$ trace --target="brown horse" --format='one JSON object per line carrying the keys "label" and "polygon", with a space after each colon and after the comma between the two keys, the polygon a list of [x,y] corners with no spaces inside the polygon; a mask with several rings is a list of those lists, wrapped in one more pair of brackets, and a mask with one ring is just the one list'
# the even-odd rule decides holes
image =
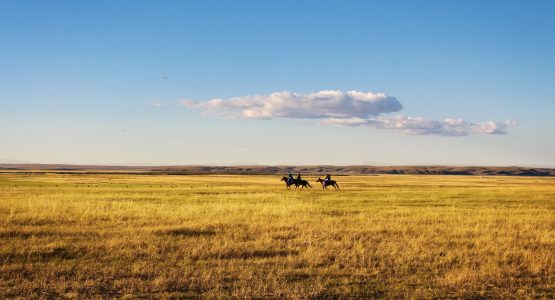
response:
{"label": "brown horse", "polygon": [[339,189],[339,186],[335,180],[327,180],[327,181],[320,178],[319,178],[315,181],[321,183],[323,189],[327,189],[328,186],[332,186],[336,189]]}
{"label": "brown horse", "polygon": [[299,186],[300,184],[301,188],[301,189],[306,188],[312,187],[308,181],[300,179],[293,179],[291,183],[289,181],[287,177],[282,177],[281,181],[284,181],[286,185],[286,188],[289,189],[291,185],[295,185],[296,190]]}

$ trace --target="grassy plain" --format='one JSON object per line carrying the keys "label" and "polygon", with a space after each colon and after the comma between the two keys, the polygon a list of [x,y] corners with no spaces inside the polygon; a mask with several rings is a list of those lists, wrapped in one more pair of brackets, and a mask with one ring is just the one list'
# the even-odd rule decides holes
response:
{"label": "grassy plain", "polygon": [[278,176],[179,176],[50,174],[40,175],[0,174],[0,298],[81,298],[104,297],[142,298],[163,297],[204,297],[307,298],[314,297],[415,298],[444,297],[555,298],[555,178],[451,176],[412,176],[400,175],[335,177],[341,186],[341,191],[323,191],[308,177],[315,188],[308,191],[286,191]]}

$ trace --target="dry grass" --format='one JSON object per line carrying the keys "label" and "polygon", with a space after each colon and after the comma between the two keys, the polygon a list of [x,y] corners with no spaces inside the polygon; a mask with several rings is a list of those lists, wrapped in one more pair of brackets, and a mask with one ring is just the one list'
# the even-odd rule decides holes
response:
{"label": "dry grass", "polygon": [[21,174],[2,174],[0,181],[0,298],[179,297],[248,297],[299,298],[322,297],[408,298],[453,297],[471,298],[482,297],[513,298],[538,297],[553,298],[555,294],[555,178],[427,176],[359,176],[337,177],[342,191],[285,191],[277,176],[154,176],[110,175],[62,175],[28,176]]}

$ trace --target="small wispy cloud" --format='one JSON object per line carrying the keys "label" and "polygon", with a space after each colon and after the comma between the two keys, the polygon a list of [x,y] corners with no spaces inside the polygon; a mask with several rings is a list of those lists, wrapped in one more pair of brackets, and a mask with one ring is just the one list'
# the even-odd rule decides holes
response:
{"label": "small wispy cloud", "polygon": [[165,105],[161,102],[159,101],[154,101],[149,104],[151,105],[149,106],[154,107],[156,108],[161,107]]}
{"label": "small wispy cloud", "polygon": [[454,136],[466,136],[472,134],[507,134],[507,127],[516,125],[514,121],[495,122],[491,121],[476,123],[468,122],[462,119],[445,119],[441,121],[424,119],[420,117],[410,117],[402,115],[397,115],[393,116],[379,116],[371,118],[347,118],[343,119],[337,118],[324,119],[321,123],[327,125],[336,125],[354,127],[364,126],[382,129],[395,130],[406,134],[417,135],[431,135]]}
{"label": "small wispy cloud", "polygon": [[284,118],[323,119],[320,124],[356,127],[364,126],[380,129],[394,130],[405,134],[420,135],[462,136],[473,134],[507,134],[507,127],[517,125],[512,121],[495,122],[491,121],[474,123],[459,119],[448,118],[440,121],[401,115],[383,115],[400,111],[404,108],[396,98],[380,93],[354,91],[324,90],[317,92],[305,94],[288,92],[278,92],[266,95],[256,95],[224,99],[218,98],[203,102],[188,100],[180,100],[178,104],[191,108],[200,110],[204,113],[227,118],[262,119]]}

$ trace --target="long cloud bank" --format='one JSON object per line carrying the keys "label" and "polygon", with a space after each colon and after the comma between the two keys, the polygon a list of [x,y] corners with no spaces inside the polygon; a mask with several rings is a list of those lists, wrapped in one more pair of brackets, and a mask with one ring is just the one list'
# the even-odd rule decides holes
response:
{"label": "long cloud bank", "polygon": [[228,99],[214,99],[204,102],[182,100],[181,104],[190,107],[199,109],[222,116],[247,118],[252,119],[293,118],[341,118],[362,117],[400,111],[403,106],[393,97],[389,97],[384,94],[367,93],[355,91],[321,91],[316,93],[304,94],[285,92],[279,92],[266,95],[258,95],[232,98]]}
{"label": "long cloud bank", "polygon": [[181,105],[221,117],[255,119],[291,118],[322,119],[321,124],[355,127],[364,126],[398,131],[406,134],[423,135],[464,136],[477,133],[486,134],[506,134],[508,126],[516,125],[513,121],[496,122],[490,121],[477,123],[467,122],[461,119],[428,120],[420,117],[410,117],[402,115],[383,115],[401,111],[403,107],[396,98],[380,93],[353,91],[324,90],[317,92],[305,94],[286,92],[278,92],[267,95],[259,95],[221,99],[214,99],[203,102],[184,100],[179,101]]}

